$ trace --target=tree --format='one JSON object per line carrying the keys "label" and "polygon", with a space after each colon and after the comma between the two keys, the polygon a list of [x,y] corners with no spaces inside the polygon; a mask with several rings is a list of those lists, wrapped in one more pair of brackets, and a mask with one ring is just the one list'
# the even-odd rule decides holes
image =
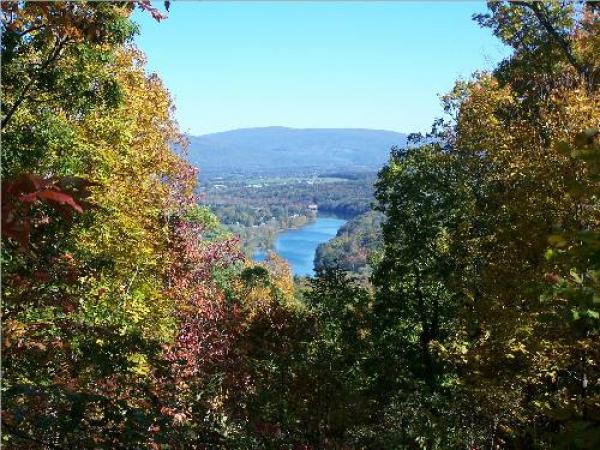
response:
{"label": "tree", "polygon": [[[434,348],[446,345],[454,330],[457,308],[460,297],[451,284],[451,275],[456,269],[456,256],[451,253],[453,233],[459,226],[468,197],[462,190],[461,173],[453,156],[447,153],[436,143],[405,150],[393,150],[388,165],[380,172],[375,194],[379,210],[386,214],[382,228],[384,241],[382,257],[373,275],[373,281],[378,290],[373,313],[375,344],[379,351],[377,366],[375,392],[383,408],[396,408],[400,405],[414,402],[418,405],[413,413],[404,414],[397,430],[394,426],[390,434],[397,434],[396,445],[408,445],[423,440],[428,448],[449,443],[436,440],[434,430],[442,422],[442,411],[446,406],[435,397],[443,394],[443,387],[452,375],[445,372],[443,362],[437,355]],[[423,414],[429,415],[432,420],[423,420]]]}
{"label": "tree", "polygon": [[[3,115],[3,175],[10,191],[16,185],[9,178],[33,180],[36,191],[15,190],[11,221],[19,224],[20,203],[37,200],[26,215],[28,246],[3,232],[3,423],[5,444],[17,448],[35,445],[112,447],[116,441],[138,443],[147,440],[147,425],[153,412],[146,407],[145,384],[151,359],[158,357],[177,329],[172,317],[172,305],[163,294],[163,279],[171,262],[164,257],[169,244],[168,216],[188,206],[196,175],[172,150],[172,144],[181,139],[172,115],[170,98],[156,77],[145,76],[141,55],[127,45],[135,28],[128,18],[132,5],[113,3],[64,3],[56,4],[4,2],[3,7]],[[72,211],[82,213],[68,221],[59,214]],[[3,196],[3,226],[6,210]]]}

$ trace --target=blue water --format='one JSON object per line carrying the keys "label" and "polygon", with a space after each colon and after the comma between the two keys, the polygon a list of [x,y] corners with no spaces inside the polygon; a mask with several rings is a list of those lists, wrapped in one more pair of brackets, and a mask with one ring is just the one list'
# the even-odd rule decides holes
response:
{"label": "blue water", "polygon": [[[309,276],[314,274],[314,259],[317,246],[321,243],[326,242],[333,238],[341,226],[346,223],[346,220],[334,217],[318,216],[315,221],[300,228],[286,230],[280,233],[275,243],[275,252],[290,263],[294,275],[303,276]],[[259,262],[265,259],[265,253],[259,251],[254,255],[254,259]]]}

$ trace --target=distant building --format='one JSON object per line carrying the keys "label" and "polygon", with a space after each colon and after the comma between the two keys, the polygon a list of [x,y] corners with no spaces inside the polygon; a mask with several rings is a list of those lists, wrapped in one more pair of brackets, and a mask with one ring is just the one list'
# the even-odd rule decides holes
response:
{"label": "distant building", "polygon": [[313,203],[308,205],[308,209],[311,210],[315,211],[318,210],[318,205]]}

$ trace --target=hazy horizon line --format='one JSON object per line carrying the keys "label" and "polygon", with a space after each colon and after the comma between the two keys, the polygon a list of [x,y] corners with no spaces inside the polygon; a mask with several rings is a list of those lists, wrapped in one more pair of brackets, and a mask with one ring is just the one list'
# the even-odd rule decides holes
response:
{"label": "hazy horizon line", "polygon": [[265,126],[244,126],[216,131],[197,133],[189,131],[182,133],[188,136],[199,137],[224,133],[239,131],[254,130],[277,129],[281,129],[301,131],[316,130],[333,130],[348,131],[352,130],[357,131],[373,131],[395,133],[405,135],[410,134],[414,132],[400,131],[391,129],[362,127],[355,127],[347,126],[349,127],[331,126],[311,126],[313,127],[297,126],[271,125],[267,125]]}

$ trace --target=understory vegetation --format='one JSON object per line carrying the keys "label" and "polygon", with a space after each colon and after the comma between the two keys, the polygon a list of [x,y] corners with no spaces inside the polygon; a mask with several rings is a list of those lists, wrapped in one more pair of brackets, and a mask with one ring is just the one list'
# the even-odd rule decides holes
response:
{"label": "understory vegetation", "polygon": [[600,8],[593,2],[489,2],[487,13],[474,18],[514,51],[490,73],[479,73],[455,86],[442,100],[447,116],[435,122],[431,136],[413,137],[408,148],[394,148],[375,185],[376,211],[362,220],[381,221],[381,230],[367,283],[330,264],[296,287],[286,262],[274,256],[259,265],[244,256],[240,243],[196,197],[197,172],[181,154],[186,142],[173,117],[173,101],[157,75],[147,74],[144,55],[132,45],[137,28],[130,18],[135,7],[162,21],[164,14],[145,0],[127,2],[2,2],[2,446],[8,449],[205,449],[592,450],[600,447]]}

